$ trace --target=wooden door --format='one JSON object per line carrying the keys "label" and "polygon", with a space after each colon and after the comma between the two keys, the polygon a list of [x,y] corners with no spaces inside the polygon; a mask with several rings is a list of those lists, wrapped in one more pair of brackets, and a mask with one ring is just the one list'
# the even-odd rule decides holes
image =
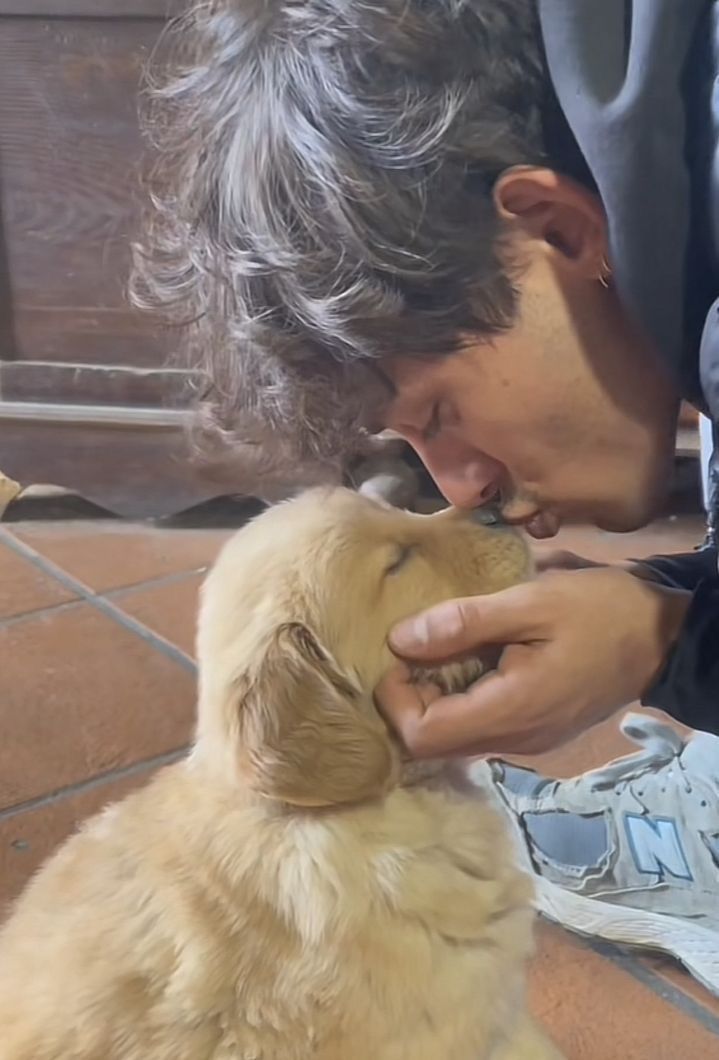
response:
{"label": "wooden door", "polygon": [[138,86],[143,66],[162,28],[168,0],[0,0],[0,470],[24,485],[44,483],[68,487],[122,515],[160,515],[181,509],[218,492],[188,470],[182,427],[186,394],[184,374],[170,367],[172,346],[155,321],[131,308],[126,297],[130,242],[137,229],[142,193],[139,171],[143,150],[137,125]]}

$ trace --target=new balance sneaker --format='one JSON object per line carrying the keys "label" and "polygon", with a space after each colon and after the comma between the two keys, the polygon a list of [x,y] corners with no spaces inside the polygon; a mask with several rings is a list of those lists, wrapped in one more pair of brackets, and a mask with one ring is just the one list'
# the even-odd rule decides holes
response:
{"label": "new balance sneaker", "polygon": [[719,995],[719,737],[699,732],[687,739],[652,716],[630,713],[622,720],[622,731],[642,749],[605,767],[565,781],[556,781],[497,759],[474,763],[470,771],[471,780],[488,793],[509,819],[521,862],[536,878],[536,905],[543,914],[577,933],[670,953],[710,990]]}

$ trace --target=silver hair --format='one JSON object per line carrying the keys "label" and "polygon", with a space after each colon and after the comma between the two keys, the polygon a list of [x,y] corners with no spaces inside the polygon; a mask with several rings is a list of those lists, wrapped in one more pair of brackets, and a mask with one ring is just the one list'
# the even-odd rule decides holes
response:
{"label": "silver hair", "polygon": [[516,297],[513,271],[492,198],[493,183],[507,166],[544,160],[542,113],[547,87],[533,0],[203,0],[167,29],[148,76],[145,124],[159,157],[144,237],[134,248],[133,298],[181,326],[188,357],[200,380],[199,439],[240,441],[262,454],[334,462],[353,447],[386,396],[375,367],[390,356],[436,357],[456,350],[467,333],[488,339],[513,322]]}

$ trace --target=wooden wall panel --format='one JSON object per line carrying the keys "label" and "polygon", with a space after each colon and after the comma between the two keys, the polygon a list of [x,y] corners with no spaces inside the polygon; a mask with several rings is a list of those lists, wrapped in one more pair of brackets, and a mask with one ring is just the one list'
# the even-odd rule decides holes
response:
{"label": "wooden wall panel", "polygon": [[152,21],[56,20],[0,17],[0,196],[7,271],[10,277],[15,359],[160,366],[168,352],[158,337],[157,322],[133,311],[126,302],[125,287],[128,269],[128,244],[136,229],[141,193],[138,176],[142,149],[137,123],[137,87],[141,69],[162,25]]}
{"label": "wooden wall panel", "polygon": [[181,427],[131,426],[13,420],[7,419],[0,423],[2,439],[2,472],[23,485],[40,484],[64,487],[119,515],[139,519],[173,514],[227,491],[205,478],[195,477],[187,457],[187,443]]}
{"label": "wooden wall panel", "polygon": [[172,341],[161,337],[158,321],[131,308],[125,294],[129,263],[129,243],[136,231],[144,194],[138,175],[146,148],[137,129],[138,87],[142,68],[163,26],[168,7],[178,8],[185,0],[0,0],[0,469],[25,487],[39,483],[65,487],[119,514],[137,518],[170,514],[231,489],[190,468],[185,431],[189,376],[172,368]]}
{"label": "wooden wall panel", "polygon": [[0,402],[54,402],[101,406],[137,406],[147,408],[176,409],[187,408],[191,401],[192,391],[188,373],[172,368],[147,369],[118,365],[90,365],[46,362],[8,361],[0,363]]}
{"label": "wooden wall panel", "polygon": [[60,18],[162,18],[182,5],[177,0],[0,0],[0,16],[14,16]]}

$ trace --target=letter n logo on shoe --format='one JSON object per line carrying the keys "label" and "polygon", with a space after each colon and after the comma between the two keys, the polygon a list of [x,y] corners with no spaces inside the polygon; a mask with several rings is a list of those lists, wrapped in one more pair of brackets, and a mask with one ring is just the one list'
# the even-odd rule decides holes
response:
{"label": "letter n logo on shoe", "polygon": [[670,818],[624,813],[624,824],[630,848],[639,873],[655,876],[662,881],[667,873],[677,879],[692,881],[693,877],[684,852],[675,820]]}

